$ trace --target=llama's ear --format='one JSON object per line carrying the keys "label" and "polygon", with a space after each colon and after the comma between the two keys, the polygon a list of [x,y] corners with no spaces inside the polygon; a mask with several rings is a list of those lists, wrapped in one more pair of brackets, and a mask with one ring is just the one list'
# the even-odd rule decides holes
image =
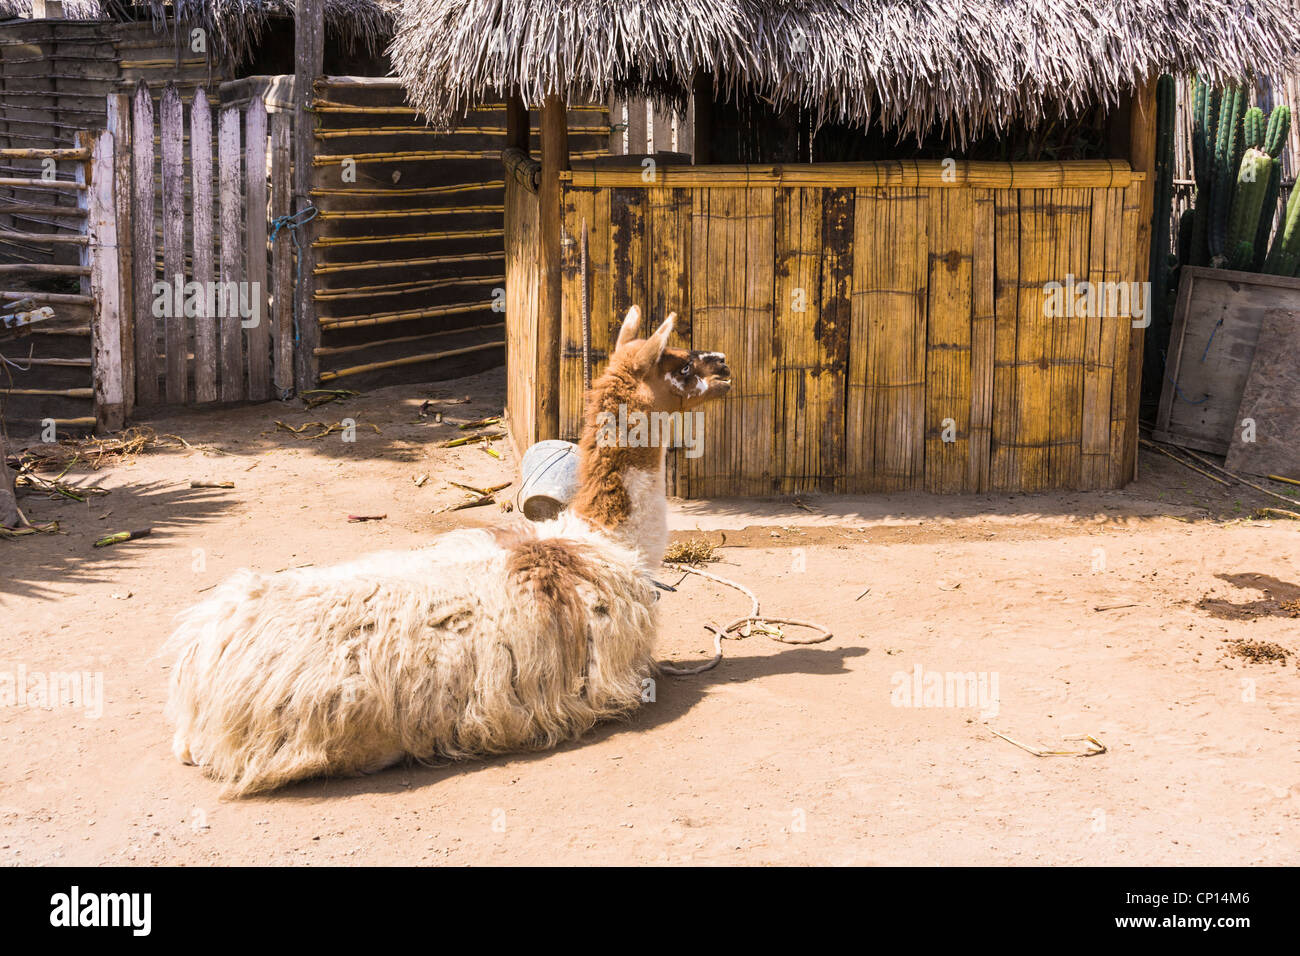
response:
{"label": "llama's ear", "polygon": [[670,313],[665,320],[650,337],[649,341],[653,349],[656,362],[662,356],[673,331],[677,317],[675,313]]}
{"label": "llama's ear", "polygon": [[628,310],[616,341],[615,349],[617,349],[638,338],[641,315],[639,307],[634,305]]}

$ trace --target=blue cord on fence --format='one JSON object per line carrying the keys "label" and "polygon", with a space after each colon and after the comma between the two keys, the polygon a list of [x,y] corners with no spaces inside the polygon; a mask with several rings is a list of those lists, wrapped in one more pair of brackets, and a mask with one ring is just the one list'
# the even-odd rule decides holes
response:
{"label": "blue cord on fence", "polygon": [[[309,205],[295,213],[275,218],[271,224],[272,228],[269,238],[271,245],[275,242],[282,229],[287,230],[295,245],[295,287],[301,283],[301,247],[297,233],[298,229],[319,215],[319,209],[313,205]],[[295,307],[293,311],[293,324],[295,349],[299,346],[300,340],[299,318],[297,313],[295,296]],[[281,396],[282,400],[288,397],[287,389],[286,394]]]}

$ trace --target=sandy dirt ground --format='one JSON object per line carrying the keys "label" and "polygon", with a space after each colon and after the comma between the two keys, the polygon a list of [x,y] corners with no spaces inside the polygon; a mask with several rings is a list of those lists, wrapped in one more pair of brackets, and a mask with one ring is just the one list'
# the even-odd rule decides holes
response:
{"label": "sandy dirt ground", "polygon": [[[879,864],[1300,864],[1300,639],[1300,525],[1251,517],[1263,500],[1247,489],[1224,489],[1161,457],[1143,453],[1141,480],[1122,492],[952,498],[923,495],[673,503],[674,537],[705,536],[721,546],[709,570],[752,587],[768,614],[819,620],[835,630],[831,642],[798,648],[758,636],[726,643],[722,666],[697,678],[659,678],[654,703],[555,751],[440,766],[409,765],[366,777],[308,782],[269,796],[227,802],[201,771],[174,761],[162,713],[169,663],[155,655],[174,615],[239,566],[269,571],[424,543],[440,530],[499,519],[496,507],[440,513],[465,497],[448,480],[479,486],[514,480],[516,464],[503,442],[500,462],[477,448],[436,448],[462,422],[500,409],[503,378],[499,371],[453,382],[387,389],[312,410],[280,404],[158,418],[146,424],[188,441],[92,469],[77,464],[64,480],[111,491],[84,503],[28,494],[21,501],[32,521],[58,520],[62,533],[0,542],[0,674],[83,671],[102,675],[102,701],[14,702],[0,709],[0,864],[623,864],[634,863]],[[660,657],[684,663],[706,659],[712,646],[702,623],[746,612],[742,595],[692,576],[661,600]],[[356,439],[295,437],[274,424],[356,420]],[[1091,734],[1109,749],[1100,756],[1034,756],[991,732],[1043,749],[1082,749],[1074,735]],[[153,536],[100,550],[90,546],[102,534],[148,526]],[[446,416],[441,426],[418,414],[426,398]],[[965,674],[987,692],[982,700],[963,697]],[[232,489],[191,489],[192,481],[234,481]],[[350,523],[347,515],[385,515],[384,520]]]}

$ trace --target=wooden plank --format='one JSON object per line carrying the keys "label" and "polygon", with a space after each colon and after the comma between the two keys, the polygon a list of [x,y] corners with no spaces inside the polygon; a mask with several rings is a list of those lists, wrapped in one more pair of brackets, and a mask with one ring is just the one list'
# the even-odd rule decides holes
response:
{"label": "wooden plank", "polygon": [[973,198],[972,280],[970,446],[967,489],[986,493],[991,487],[991,451],[996,351],[996,205],[994,191],[977,189]]}
{"label": "wooden plank", "polygon": [[267,255],[267,112],[263,99],[259,96],[251,100],[245,112],[245,163],[247,208],[245,229],[246,251],[246,280],[253,313],[244,323],[245,344],[248,379],[248,398],[254,401],[265,401],[271,397],[270,317],[268,312]]}
{"label": "wooden plank", "polygon": [[538,195],[511,177],[506,182],[505,230],[507,379],[507,416],[509,432],[517,456],[536,440],[536,405],[533,385],[537,359],[536,336],[539,256],[539,218]]}
{"label": "wooden plank", "polygon": [[825,367],[815,332],[821,320],[822,197],[820,188],[775,190],[775,285],[773,351],[775,382],[775,490],[784,493],[816,490],[821,472],[821,418],[825,411],[821,398],[820,380]]}
{"label": "wooden plank", "polygon": [[[271,250],[273,303],[272,329],[274,344],[273,382],[274,394],[283,398],[292,393],[294,377],[294,297],[293,248],[291,234],[285,229],[278,236]],[[270,117],[272,160],[271,185],[271,216],[276,219],[290,215],[292,204],[291,150],[291,114],[277,110]]]}
{"label": "wooden plank", "polygon": [[1015,351],[1016,436],[1015,451],[1018,475],[1015,490],[1040,491],[1049,487],[1049,454],[1051,411],[1051,319],[1045,315],[1046,283],[1059,280],[1055,259],[1054,211],[1055,192],[1051,190],[1021,190],[1020,284]]}
{"label": "wooden plank", "polygon": [[129,419],[135,407],[135,310],[134,306],[132,180],[131,96],[124,94],[112,94],[107,98],[106,127],[114,136],[114,190],[118,259],[119,318],[121,338],[119,352],[123,393],[123,419]]}
{"label": "wooden plank", "polygon": [[[218,147],[220,212],[220,281],[225,289],[240,289],[244,278],[242,258],[242,218],[243,194],[241,178],[240,115],[237,107],[224,107],[219,112]],[[243,366],[240,318],[238,308],[219,309],[216,316],[218,326],[220,379],[220,400],[226,402],[242,400],[246,396]],[[235,305],[242,296],[237,295]]]}
{"label": "wooden plank", "polygon": [[[1049,487],[1076,489],[1080,483],[1083,406],[1083,363],[1088,315],[1093,310],[1086,297],[1083,304],[1075,302],[1051,322],[1050,371],[1050,408],[1048,470]],[[1058,190],[1055,210],[1055,271],[1058,281],[1072,283],[1075,290],[1087,279],[1090,258],[1089,235],[1092,208],[1085,190]]]}
{"label": "wooden plank", "polygon": [[1225,464],[1232,472],[1263,476],[1277,475],[1300,480],[1300,406],[1297,401],[1300,391],[1300,367],[1295,358],[1300,352],[1300,301],[1295,308],[1274,308],[1263,316],[1254,354],[1237,413]]}
{"label": "wooden plank", "polygon": [[926,321],[925,309],[928,256],[928,192],[917,189],[858,189],[855,214],[855,257],[853,283],[853,320],[847,398],[847,448],[848,486],[851,491],[913,490],[920,487],[924,472]]}
{"label": "wooden plank", "polygon": [[[324,23],[324,0],[298,0],[295,9],[294,141],[293,158],[294,212],[306,218],[306,211],[311,204],[312,172],[316,148],[315,131],[317,118],[313,110],[316,80],[323,73],[325,28]],[[314,296],[315,284],[316,251],[314,243],[319,227],[315,221],[305,221],[298,226],[297,266],[293,297],[299,350],[295,359],[295,383],[299,392],[314,388],[320,371],[315,352],[321,337]]]}
{"label": "wooden plank", "polygon": [[704,405],[703,455],[686,461],[688,487],[693,497],[710,497],[736,493],[737,478],[743,473],[744,441],[733,441],[731,436],[743,433],[743,412],[736,398],[762,370],[751,370],[742,365],[744,316],[743,288],[737,285],[744,272],[744,190],[724,188],[693,190],[691,257],[692,347],[698,349],[724,352],[736,373],[732,392],[722,401]]}
{"label": "wooden plank", "polygon": [[610,332],[608,340],[612,345],[623,315],[635,304],[642,310],[642,335],[649,334],[654,327],[655,318],[648,306],[646,288],[646,260],[647,252],[645,212],[647,194],[642,190],[611,189],[606,191],[609,197],[609,226],[611,310],[608,317]]}
{"label": "wooden plank", "polygon": [[158,399],[157,330],[152,308],[156,267],[154,239],[154,156],[153,145],[154,111],[153,102],[146,85],[141,81],[136,88],[133,104],[132,160],[133,174],[132,203],[132,237],[134,273],[136,404],[145,407],[156,404]]}
{"label": "wooden plank", "polygon": [[627,100],[628,119],[627,124],[628,137],[627,142],[627,153],[634,155],[652,152],[647,138],[647,101],[640,97]]}
{"label": "wooden plank", "polygon": [[[573,185],[645,188],[652,186],[713,188],[759,186],[767,188],[828,186],[840,188],[1031,189],[1090,188],[1124,187],[1135,181],[1145,181],[1146,173],[1137,173],[1126,160],[1080,160],[1065,162],[957,162],[950,167],[931,161],[894,161],[847,163],[714,165],[700,169],[698,115],[695,165],[661,165],[657,183],[643,181],[639,166],[616,165],[590,160],[575,161],[568,179]],[[645,144],[644,123],[638,141],[635,137],[635,122],[639,111],[630,105],[629,128],[634,136],[629,152],[642,155],[648,148],[635,146],[636,141]]]}
{"label": "wooden plank", "polygon": [[[169,82],[163,91],[160,104],[160,123],[162,195],[163,278],[169,289],[184,288],[184,179],[183,146],[184,132],[183,111],[180,96],[174,84]],[[184,403],[187,395],[187,338],[184,308],[178,309],[174,297],[168,294],[165,315],[165,377],[167,402],[177,404]]]}
{"label": "wooden plank", "polygon": [[1155,434],[1158,439],[1217,454],[1226,454],[1239,421],[1237,412],[1254,357],[1260,330],[1267,315],[1277,309],[1300,309],[1300,279],[1200,267],[1183,266],[1178,298],[1171,328],[1164,389]]}
{"label": "wooden plank", "polygon": [[[588,247],[592,246],[591,223],[598,190],[568,187],[563,190],[565,209],[565,233],[575,240],[563,247],[563,316],[561,334],[560,399],[560,437],[572,441],[577,441],[582,427],[585,393],[583,377],[583,342],[581,241],[584,222],[588,231]],[[590,317],[594,331],[598,313],[591,307]],[[593,360],[593,379],[598,374]],[[587,280],[590,291],[590,268],[588,268]]]}
{"label": "wooden plank", "polygon": [[[1090,312],[1084,325],[1082,405],[1079,487],[1086,490],[1108,488],[1110,483],[1110,411],[1115,338],[1119,318],[1106,316],[1104,309]],[[1115,281],[1108,269],[1107,247],[1115,248],[1119,209],[1115,201],[1117,190],[1091,190],[1090,203],[1089,259],[1087,279],[1091,284]]]}
{"label": "wooden plank", "polygon": [[[647,192],[646,219],[646,306],[651,315],[657,319],[675,311],[678,317],[670,346],[693,348],[693,318],[690,293],[690,265],[692,226],[692,202],[690,190],[657,189]],[[672,448],[666,455],[666,486],[668,493],[686,497],[689,492],[689,479],[685,453],[681,448]]]}
{"label": "wooden plank", "polygon": [[[1132,321],[1123,308],[1117,311],[1117,331],[1113,361],[1111,415],[1111,470],[1109,487],[1119,488],[1131,480],[1132,468],[1128,450],[1128,432],[1130,420],[1134,420],[1128,385],[1131,376],[1139,370],[1132,367]],[[1117,266],[1117,282],[1124,283],[1133,281],[1139,266],[1136,244],[1138,233],[1138,217],[1143,214],[1138,204],[1140,190],[1135,184],[1118,191],[1121,195],[1121,207]]]}
{"label": "wooden plank", "polygon": [[[91,268],[90,285],[95,304],[91,319],[94,401],[97,426],[111,432],[121,429],[124,423],[124,399],[120,302],[119,292],[121,279],[118,269],[118,243],[114,184],[114,139],[112,131],[106,129],[94,135],[89,177],[79,164],[78,175],[89,182],[86,194],[87,226],[94,243],[82,251],[82,262]],[[86,133],[79,136],[81,142],[93,134]]]}
{"label": "wooden plank", "polygon": [[[1151,75],[1134,91],[1130,119],[1130,164],[1136,174],[1146,175],[1129,186],[1139,213],[1136,225],[1133,281],[1144,284],[1149,280],[1154,186],[1156,162],[1157,75]],[[1137,477],[1137,452],[1139,433],[1142,359],[1146,326],[1150,320],[1149,312],[1143,321],[1130,326],[1127,388],[1128,417],[1125,422],[1122,473],[1124,483]]]}
{"label": "wooden plank", "polygon": [[[211,288],[215,276],[213,259],[215,246],[213,223],[212,110],[205,90],[201,86],[195,93],[191,104],[190,151],[192,190],[191,212],[192,218],[192,280],[202,289]],[[217,378],[217,317],[207,312],[205,295],[194,318],[194,372],[195,402],[210,403],[218,399]]]}
{"label": "wooden plank", "polygon": [[561,97],[553,95],[546,97],[541,116],[541,182],[539,187],[540,253],[541,266],[536,345],[538,351],[536,389],[538,439],[559,438],[560,420],[560,357],[562,326],[562,283],[563,201],[559,173],[568,169],[569,163],[565,104]]}
{"label": "wooden plank", "polygon": [[935,190],[928,196],[928,261],[926,338],[924,472],[926,490],[938,493],[969,491],[972,390],[971,380],[972,274],[974,232],[974,197],[971,190]]}

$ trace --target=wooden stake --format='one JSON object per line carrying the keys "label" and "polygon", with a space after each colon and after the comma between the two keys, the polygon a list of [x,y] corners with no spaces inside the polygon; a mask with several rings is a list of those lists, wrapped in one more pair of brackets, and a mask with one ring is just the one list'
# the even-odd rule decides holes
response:
{"label": "wooden stake", "polygon": [[567,112],[564,101],[558,94],[546,97],[542,112],[541,137],[542,168],[539,196],[540,240],[539,244],[540,274],[537,331],[537,380],[536,384],[537,436],[539,440],[559,438],[560,360],[562,321],[563,202],[560,174],[570,168],[567,135]]}
{"label": "wooden stake", "polygon": [[[295,214],[304,214],[311,204],[312,173],[316,146],[314,109],[315,85],[322,72],[324,51],[324,0],[297,0],[295,20],[294,149],[293,166]],[[318,382],[319,368],[314,349],[321,343],[314,296],[316,253],[313,240],[317,231],[312,221],[298,226],[298,263],[293,297],[297,331],[295,384],[299,392],[313,388]]]}
{"label": "wooden stake", "polygon": [[88,172],[83,165],[77,175],[86,179],[90,188],[83,195],[88,213],[87,226],[93,244],[82,251],[82,261],[90,272],[89,291],[95,301],[91,321],[94,388],[87,390],[95,400],[95,416],[100,427],[110,431],[120,430],[124,423],[124,400],[122,378],[120,308],[116,206],[114,191],[114,138],[111,130],[106,129],[94,134],[79,134],[79,139],[93,135],[93,155]]}

